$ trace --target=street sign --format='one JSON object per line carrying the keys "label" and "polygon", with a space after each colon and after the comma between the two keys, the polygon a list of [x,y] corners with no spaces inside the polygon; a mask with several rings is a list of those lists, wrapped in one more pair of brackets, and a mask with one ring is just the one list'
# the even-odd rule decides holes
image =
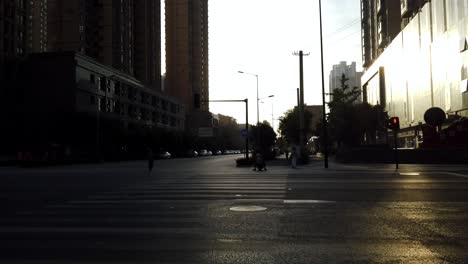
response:
{"label": "street sign", "polygon": [[200,127],[198,130],[198,136],[201,137],[212,137],[214,136],[213,129],[212,127]]}
{"label": "street sign", "polygon": [[241,136],[243,137],[247,137],[248,133],[249,132],[245,129],[242,129],[241,132]]}

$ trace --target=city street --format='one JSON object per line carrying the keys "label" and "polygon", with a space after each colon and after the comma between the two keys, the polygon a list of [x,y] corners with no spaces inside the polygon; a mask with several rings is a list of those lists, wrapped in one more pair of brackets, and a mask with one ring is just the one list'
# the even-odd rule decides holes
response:
{"label": "city street", "polygon": [[0,203],[2,210],[0,221],[0,263],[337,263],[466,263],[468,255],[468,166],[456,165],[402,165],[396,172],[393,165],[347,165],[331,163],[326,171],[319,160],[293,170],[280,161],[269,163],[267,172],[256,172],[249,168],[236,168],[234,160],[241,155],[232,155],[186,159],[156,160],[153,172],[149,175],[144,161],[37,168],[0,167]]}

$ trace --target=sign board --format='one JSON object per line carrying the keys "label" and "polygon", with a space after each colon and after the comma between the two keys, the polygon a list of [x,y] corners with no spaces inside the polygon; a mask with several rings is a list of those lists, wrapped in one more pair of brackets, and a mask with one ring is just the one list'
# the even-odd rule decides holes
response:
{"label": "sign board", "polygon": [[248,133],[249,132],[245,129],[242,129],[241,132],[241,136],[243,137],[247,137]]}
{"label": "sign board", "polygon": [[200,127],[198,130],[198,136],[201,137],[212,137],[214,136],[213,129],[212,127]]}

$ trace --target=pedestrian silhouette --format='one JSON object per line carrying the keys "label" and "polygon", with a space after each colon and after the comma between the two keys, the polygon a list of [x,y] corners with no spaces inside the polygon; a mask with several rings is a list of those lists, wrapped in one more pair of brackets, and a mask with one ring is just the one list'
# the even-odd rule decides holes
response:
{"label": "pedestrian silhouette", "polygon": [[261,171],[263,170],[267,171],[265,159],[264,159],[263,155],[257,153],[255,156],[254,171],[259,170],[257,171]]}
{"label": "pedestrian silhouette", "polygon": [[291,164],[292,168],[296,168],[297,162],[297,152],[296,147],[293,147],[291,153]]}

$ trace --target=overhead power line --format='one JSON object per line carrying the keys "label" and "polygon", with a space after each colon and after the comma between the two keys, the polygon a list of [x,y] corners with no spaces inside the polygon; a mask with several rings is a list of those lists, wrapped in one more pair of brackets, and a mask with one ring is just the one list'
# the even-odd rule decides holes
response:
{"label": "overhead power line", "polygon": [[327,35],[326,37],[329,37],[336,34],[341,32],[352,27],[353,26],[359,23],[360,23],[360,18],[358,18],[356,19],[336,30],[335,31],[328,34]]}

